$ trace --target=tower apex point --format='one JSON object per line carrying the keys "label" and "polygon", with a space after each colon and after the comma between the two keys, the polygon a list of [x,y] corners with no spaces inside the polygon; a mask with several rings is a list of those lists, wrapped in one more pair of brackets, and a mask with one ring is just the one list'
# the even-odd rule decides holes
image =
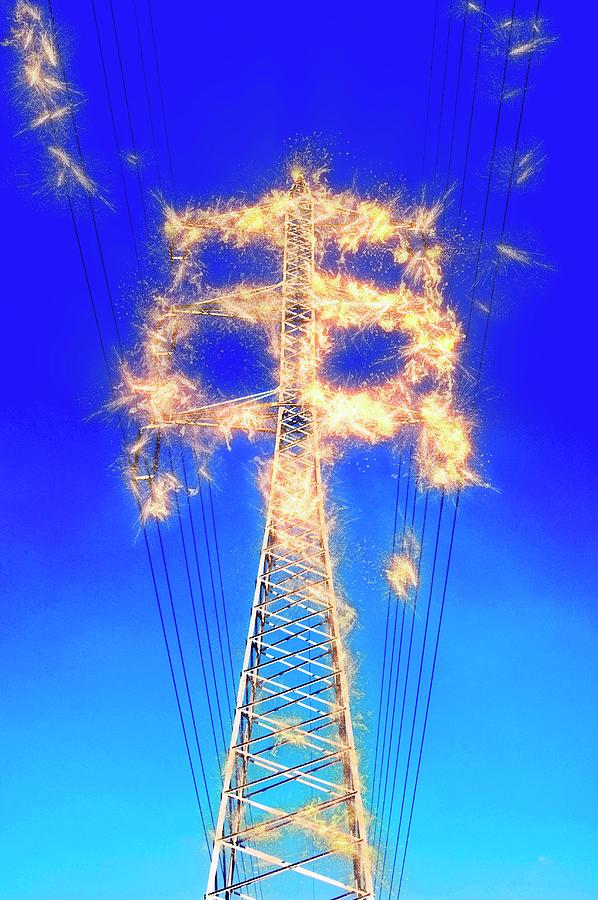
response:
{"label": "tower apex point", "polygon": [[305,175],[303,170],[297,165],[296,165],[291,168],[290,175],[293,183],[301,182],[305,182]]}

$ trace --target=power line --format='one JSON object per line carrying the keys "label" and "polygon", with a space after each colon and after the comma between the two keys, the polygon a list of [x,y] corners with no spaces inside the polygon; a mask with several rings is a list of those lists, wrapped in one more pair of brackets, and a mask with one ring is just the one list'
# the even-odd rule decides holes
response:
{"label": "power line", "polygon": [[111,371],[102,332],[88,270],[83,250],[79,231],[69,190],[67,188],[67,203],[75,237],[79,255],[83,271],[95,325],[107,374],[110,380]]}
{"label": "power line", "polygon": [[513,4],[509,21],[508,36],[505,54],[498,107],[494,133],[494,137],[487,181],[480,234],[477,251],[474,275],[465,334],[466,341],[470,331],[476,289],[478,284],[482,249],[484,241],[489,201],[493,178],[495,161],[504,97],[505,86],[513,34],[513,27],[517,0],[513,0]]}
{"label": "power line", "polygon": [[143,215],[146,228],[149,231],[149,225],[146,204],[141,179],[140,169],[137,157],[137,150],[128,95],[120,42],[118,34],[118,29],[115,16],[113,2],[109,0],[109,4],[114,38],[115,43],[126,112],[132,150],[135,155],[134,162],[134,167],[140,195]]}
{"label": "power line", "polygon": [[[452,525],[438,625],[424,720],[418,756],[418,760],[401,867],[397,900],[400,896],[403,880],[417,790],[429,713],[430,704],[438,653],[438,649],[444,613],[448,581],[453,551],[455,530],[461,493],[457,493]],[[526,71],[518,119],[516,136],[513,151],[510,176],[505,199],[505,205],[502,218],[501,241],[504,234],[520,138],[523,115],[528,88],[532,60],[535,48],[532,46],[527,59]],[[494,270],[490,302],[487,307],[484,337],[478,365],[475,388],[478,393],[490,317],[497,277],[498,260]],[[537,0],[533,30],[537,30],[539,17],[540,0]],[[514,9],[509,27],[513,27]],[[395,853],[398,847],[398,837]],[[510,48],[508,44],[507,54]]]}
{"label": "power line", "polygon": [[[113,297],[108,277],[103,247],[101,242],[91,194],[87,189],[86,195],[97,246],[106,289],[109,300],[118,346],[122,355],[123,350]],[[81,164],[85,165],[72,98],[70,86],[66,74],[63,56],[59,48],[57,37],[57,32],[51,0],[47,0],[51,24],[55,37],[62,76],[69,101],[69,115],[72,125],[78,154]]]}
{"label": "power line", "polygon": [[457,494],[453,519],[443,591],[437,632],[430,680],[426,704],[426,708],[417,765],[413,794],[412,798],[405,844],[403,854],[397,898],[399,900],[403,880],[405,864],[411,829],[414,807],[421,766],[422,757],[429,712],[430,702],[434,679],[443,617],[454,542],[454,538],[459,504],[460,494]]}
{"label": "power line", "polygon": [[[519,113],[515,143],[514,145],[504,209],[503,213],[499,243],[502,243],[505,234],[508,211],[509,207],[520,140],[523,117],[530,76],[531,66],[534,51],[532,49],[528,55],[525,77]],[[476,381],[476,389],[479,384],[484,358],[487,340],[490,318],[492,312],[499,266],[499,258],[497,251],[489,300],[487,307],[484,330]],[[533,30],[537,30],[539,17],[540,0],[537,0]]]}
{"label": "power line", "polygon": [[[382,669],[381,682],[381,686],[376,725],[376,736],[374,760],[372,784],[372,794],[374,793],[376,784],[380,729],[386,669],[389,629],[392,591],[389,586],[387,600]],[[391,551],[393,556],[395,551],[401,480],[402,454],[399,459],[393,526],[392,532]]]}
{"label": "power line", "polygon": [[[218,745],[215,726],[211,693],[208,684],[202,641],[200,636],[195,597],[191,575],[188,555],[178,495],[175,491],[175,505],[183,552],[185,569],[191,604],[200,662],[208,707],[208,711],[214,746],[215,756],[217,760],[225,747]],[[171,451],[169,447],[169,453],[171,470],[175,471]]]}
{"label": "power line", "polygon": [[[431,98],[437,26],[438,3],[436,3],[434,16],[432,42],[432,51],[430,64],[428,92],[426,115],[426,125],[424,133],[424,144],[422,160],[422,170],[425,161],[428,133],[429,113]],[[453,110],[453,120],[451,130],[452,137],[454,137],[455,124],[461,74],[465,31],[465,21],[461,36],[457,80],[457,85]],[[447,30],[447,37],[443,78],[443,98],[445,93],[451,30],[450,18]],[[439,155],[440,133],[439,129],[436,154],[435,171],[435,179],[437,176],[437,171]],[[384,689],[384,682],[383,680],[378,719],[380,718]],[[379,743],[379,727],[378,725],[376,741],[376,756]],[[382,827],[376,816],[375,832]],[[404,622],[404,609],[401,633],[401,645]],[[387,650],[386,646],[387,636],[385,632],[385,657]],[[379,791],[376,800],[376,809],[379,802]],[[395,695],[398,682],[398,672],[395,688]],[[388,629],[388,609],[387,616],[386,633]],[[425,548],[421,546],[422,556]],[[470,134],[471,132],[471,116],[470,118]],[[387,710],[389,701],[387,696]],[[479,67],[479,54],[478,56],[478,69]],[[448,158],[451,159],[452,151]],[[449,177],[447,171],[447,183]],[[443,106],[443,99],[440,104]],[[388,751],[390,755],[390,745]]]}
{"label": "power line", "polygon": [[450,45],[452,26],[452,15],[449,7],[446,44],[444,62],[440,101],[440,108],[438,118],[438,124],[435,159],[434,164],[433,186],[436,187],[440,151],[442,128],[444,113],[447,74]]}
{"label": "power line", "polygon": [[[422,159],[422,176],[426,153],[428,134],[429,114],[432,89],[434,62],[437,28],[438,2],[435,7],[433,27],[432,44],[426,112],[426,125],[424,133],[424,143]],[[457,80],[457,87],[453,111],[452,136],[454,134],[458,95],[461,73],[465,28],[462,29],[461,44]],[[375,816],[374,847],[381,840],[384,823],[384,816],[379,817]],[[448,63],[448,57],[450,42],[450,19],[447,34],[443,80],[443,93],[444,95]],[[398,754],[400,750],[400,737],[395,762],[392,793],[393,797],[396,781],[396,771],[398,763]],[[407,687],[406,679],[399,733],[401,735]],[[435,171],[435,180],[437,175],[439,153],[440,133],[439,129],[436,154]],[[402,648],[405,609],[403,606],[400,646]],[[423,539],[420,553],[420,563],[425,551]],[[395,698],[398,685],[399,673],[397,669],[397,675],[395,687]],[[379,737],[379,726],[377,730],[376,747],[378,749]],[[379,718],[382,705],[383,693],[382,689],[380,701]],[[379,801],[379,788],[376,800],[376,811]],[[387,764],[386,779],[388,779],[389,770]],[[413,623],[412,621],[411,640],[413,635]],[[385,657],[386,655],[386,635],[385,637]],[[391,746],[388,750],[390,760]],[[388,628],[388,610],[387,612],[387,630]],[[388,713],[388,696],[387,698],[387,715]],[[471,118],[470,120],[470,133],[471,131]],[[386,846],[384,853],[386,856]]]}
{"label": "power line", "polygon": [[[466,12],[461,35],[451,130],[451,139],[447,169],[446,182],[446,191],[448,188],[452,159],[458,102],[461,80],[467,16]],[[461,191],[461,204],[463,197],[464,184],[467,174],[467,158],[471,141],[473,118],[478,81],[483,33],[483,21],[478,45],[472,101],[469,119],[468,132],[468,148]],[[442,88],[441,109],[443,108],[443,102],[446,85],[451,29],[450,20],[448,25]],[[392,812],[400,747],[400,736],[396,751],[390,808]],[[399,735],[402,734],[408,679],[408,671],[405,680],[403,702]],[[436,154],[434,179],[436,179],[439,159],[440,135],[440,125],[439,127]],[[383,815],[375,826],[378,830],[378,839],[381,840],[384,823]],[[428,102],[431,92],[431,79],[433,68],[433,57],[430,69],[430,82],[428,94]],[[385,846],[381,877],[383,879],[387,846]],[[433,51],[435,46],[436,24],[436,14],[435,16],[433,39]],[[421,556],[425,552],[424,541],[422,539]],[[387,824],[387,837],[391,822],[390,817]],[[410,645],[413,637],[413,620],[412,622]],[[427,128],[423,139],[427,140]]]}
{"label": "power line", "polygon": [[399,843],[403,812],[409,772],[417,714],[418,703],[421,687],[426,645],[435,579],[443,512],[445,499],[444,490],[441,495],[438,517],[438,523],[436,532],[433,561],[431,573],[425,624],[415,700],[405,776],[398,828],[390,882],[389,895],[392,896],[396,859],[396,849]]}
{"label": "power line", "polygon": [[159,60],[151,0],[147,0],[147,4],[155,67],[159,93],[162,116],[163,127],[168,159],[171,187],[174,191],[174,180],[171,147],[165,105],[163,88]]}
{"label": "power line", "polygon": [[[392,704],[390,704],[391,711],[389,738],[384,766],[384,787],[382,795],[382,809],[380,815],[376,814],[377,834],[377,845],[379,845],[385,816],[389,772],[392,747],[394,737],[397,706],[397,700],[402,656],[406,611],[406,603],[402,603],[401,626],[397,664],[395,674]],[[413,533],[415,512],[417,496],[417,489],[414,478],[410,528]],[[404,551],[406,542],[407,518],[405,518],[402,540],[402,551]],[[427,497],[424,514],[424,523],[427,510]],[[413,629],[413,619],[410,627]],[[379,850],[377,861],[379,863]],[[398,611],[399,602],[396,606]]]}
{"label": "power line", "polygon": [[[505,83],[512,39],[513,22],[515,14],[516,0],[514,0],[509,27],[508,37],[503,68],[500,94],[490,164],[490,169],[487,185],[475,273],[466,334],[466,341],[469,334],[475,284],[478,277],[482,245],[484,241],[486,222],[493,171],[500,125]],[[408,781],[412,750],[413,739],[417,715],[422,671],[425,656],[428,622],[434,575],[432,581],[422,648],[418,686],[414,708],[409,752],[405,774],[402,802],[394,853],[391,880],[391,893],[394,882],[395,870]],[[476,64],[470,123],[470,130],[472,125],[479,70],[479,57]],[[468,134],[468,142],[466,154],[467,161],[471,137],[471,130]],[[481,48],[482,38],[481,32],[478,54]],[[463,196],[464,183],[462,184],[461,200]],[[444,504],[444,493],[441,500]],[[454,533],[454,525],[451,533]],[[437,641],[440,639],[437,633]]]}
{"label": "power line", "polygon": [[480,65],[485,23],[486,12],[486,0],[483,0],[481,11],[481,22],[477,49],[474,79],[467,134],[466,148],[464,160],[463,174],[461,180],[461,185],[457,218],[457,226],[460,224],[463,204],[465,184],[467,179],[473,124],[476,104],[478,85]]}
{"label": "power line", "polygon": [[[398,767],[405,714],[412,652],[415,621],[417,610],[423,558],[424,553],[428,504],[430,492],[426,491],[422,528],[421,526],[420,547],[417,574],[417,584],[414,597],[414,603],[411,621],[408,655],[404,680],[404,687],[398,737],[393,771],[391,795],[383,845],[384,849],[382,865],[379,881],[382,885],[385,871],[389,835],[391,826]],[[384,822],[384,813],[382,818]]]}
{"label": "power line", "polygon": [[[201,573],[200,561],[194,519],[190,501],[191,490],[188,479],[184,455],[182,455],[182,468],[188,511],[189,520],[192,536],[192,540],[194,551],[194,555],[199,586],[203,618],[207,634],[209,630],[209,626],[203,581]],[[213,683],[216,696],[219,722],[222,738],[223,746],[226,747],[226,741],[222,716],[222,708],[223,704],[220,699],[220,692],[218,686],[218,680],[216,674],[216,669],[212,647],[212,642],[208,640],[208,650]]]}
{"label": "power line", "polygon": [[461,83],[463,59],[469,7],[467,4],[463,18],[457,72],[455,93],[453,107],[450,137],[449,144],[449,151],[444,191],[445,197],[448,193],[454,148],[454,142],[456,130],[456,125]]}
{"label": "power line", "polygon": [[[200,799],[198,785],[180,700],[164,618],[151,550],[145,526],[143,526],[144,538],[152,582],[158,606],[163,636],[167,653],[179,716],[182,729],[204,836],[209,855],[211,845],[209,840],[202,806]],[[67,186],[67,202],[88,292],[100,345],[109,383],[112,383],[112,374],[108,359],[88,268],[69,190]],[[102,261],[105,280],[111,302],[115,330],[120,346],[120,339],[114,306],[112,300],[101,242],[90,194],[87,191],[90,213]],[[84,162],[75,118],[71,110],[71,119],[80,160]],[[51,1],[47,0],[53,31],[56,36],[56,28]],[[58,49],[64,83],[68,84],[62,55]],[[209,798],[201,754],[199,750],[206,791],[206,799],[209,807]],[[165,554],[163,559],[172,605],[172,596],[166,563]],[[175,625],[179,642],[179,650],[182,650],[176,617]],[[183,660],[182,662],[188,691],[189,691]],[[120,426],[124,436],[122,420]],[[188,693],[190,705],[191,700]]]}
{"label": "power line", "polygon": [[165,553],[161,527],[157,520],[156,527],[164,572],[170,604],[181,665],[194,734],[206,796],[206,800],[209,810],[212,827],[215,825],[209,799],[210,792],[208,787],[207,780],[199,738],[195,713],[191,695],[188,677],[181,640],[177,616],[175,608],[169,572]]}
{"label": "power line", "polygon": [[[177,639],[183,671],[195,736],[205,782],[205,773],[199,744],[195,717],[186,670],[184,655],[179,633],[175,607],[169,579],[167,574],[167,579],[173,618],[177,635]],[[133,131],[132,112],[128,98],[128,93],[120,43],[117,34],[113,6],[111,2],[112,23],[115,30],[115,36],[119,65],[132,144],[135,150],[135,140]],[[188,564],[188,557],[181,518],[179,522],[179,532],[186,569],[189,590],[190,590],[196,635],[201,650],[196,610],[192,588],[190,570]],[[206,627],[206,635],[208,631],[208,626],[199,561],[194,526],[191,520],[194,551],[196,556],[197,570],[200,586],[200,592],[202,599],[202,605]],[[142,47],[140,46],[144,83],[146,87],[146,98],[152,133],[155,137],[147,79],[142,51]],[[216,699],[223,743],[224,747],[224,735],[220,705],[220,696],[216,684],[215,671],[210,643],[208,640],[210,648],[210,657],[216,690]],[[200,660],[206,688],[206,695],[213,728],[213,719],[210,693],[207,689],[207,681],[203,654]],[[136,166],[138,176],[137,181],[142,205],[145,212],[145,200],[139,175],[138,164]],[[160,544],[165,570],[167,572],[166,553],[165,546],[160,532]],[[138,40],[141,45],[141,35],[136,6],[135,4],[135,16]],[[158,178],[161,185],[161,178],[157,148],[157,143],[154,143],[156,158]],[[214,601],[216,600],[214,590],[211,558],[209,558],[210,572],[214,596]],[[230,653],[230,640],[228,636],[228,624],[226,616],[226,608],[224,607],[225,624],[227,628],[227,637]],[[213,518],[214,538],[217,547],[217,536],[215,518]],[[189,500],[189,491],[187,491],[188,512],[191,517],[191,508]],[[213,731],[214,744],[218,758],[215,730]],[[180,517],[180,506],[177,496],[176,501],[177,510]],[[174,462],[171,455],[171,472],[174,474]],[[206,546],[209,554],[209,546],[206,532]],[[219,617],[217,613],[218,630],[220,635]],[[203,510],[203,499],[202,501],[202,516],[205,520],[205,514]],[[251,860],[251,868],[254,869],[254,862]],[[243,860],[242,866],[245,871],[245,864]],[[219,562],[219,554],[217,557]]]}
{"label": "power line", "polygon": [[116,147],[116,152],[125,202],[125,206],[135,254],[138,270],[140,267],[140,259],[129,197],[124,170],[122,158],[122,152],[119,141],[115,115],[106,66],[96,9],[95,0],[91,0],[91,5],[93,16],[96,36],[103,76],[104,85],[108,103],[111,121],[113,135]]}
{"label": "power line", "polygon": [[425,167],[428,139],[429,121],[432,91],[436,41],[439,0],[436,0],[433,20],[432,43],[428,81],[424,132],[421,167],[421,180],[424,180]]}
{"label": "power line", "polygon": [[219,613],[218,608],[211,549],[208,534],[208,530],[205,505],[200,481],[198,477],[198,489],[205,546],[207,555],[209,575],[217,628],[218,642],[223,669],[223,673],[227,673],[227,661],[228,663],[228,671],[233,683],[229,686],[228,674],[225,677],[226,695],[231,708],[232,702],[229,695],[229,689],[232,689],[232,694],[233,700],[235,695],[234,679],[232,661],[232,656],[227,656],[225,652]]}
{"label": "power line", "polygon": [[[226,664],[220,625],[220,617],[218,613],[213,568],[212,554],[208,537],[208,530],[201,486],[198,481],[202,516],[208,561],[210,580],[215,609],[219,644],[221,651],[223,665],[226,669]],[[234,677],[227,611],[223,592],[217,532],[212,502],[211,510],[212,514],[212,523],[216,553],[216,562],[219,568],[219,574],[221,589],[223,622],[228,651],[228,663],[234,691]],[[133,145],[135,140],[133,130],[132,111],[128,98],[128,93],[120,44],[115,33],[121,78],[127,113],[131,138]],[[111,4],[113,26],[116,30],[116,23],[112,1]],[[138,178],[138,185],[141,195],[142,204],[144,200],[141,182]],[[151,115],[151,106],[149,95],[145,94],[148,104],[148,110]],[[230,710],[230,700],[227,686],[227,704]],[[138,40],[140,39],[140,28],[137,20]],[[147,86],[147,78],[144,70],[143,76]],[[162,114],[165,118],[165,110],[162,104]],[[164,126],[166,134],[168,129],[165,121]],[[151,9],[148,4],[148,12],[151,16]]]}
{"label": "power line", "polygon": [[[395,655],[398,618],[398,605],[395,605],[394,612],[389,673],[388,689],[386,695],[382,746],[381,775],[378,784],[373,813],[374,825],[374,846],[376,842],[378,819],[378,811],[380,802],[382,779],[386,749],[386,742],[388,731],[388,723]],[[407,471],[407,479],[403,518],[402,539],[403,541],[405,532],[411,480],[411,453]],[[398,662],[397,663],[397,678],[400,665],[400,659],[402,646],[405,611],[404,606],[401,621],[401,625]]]}
{"label": "power line", "polygon": [[208,479],[208,495],[211,521],[214,543],[221,598],[225,630],[231,674],[234,683],[235,678],[231,645],[229,624],[227,610],[227,605],[225,599],[221,561],[217,531],[211,482]]}
{"label": "power line", "polygon": [[[126,83],[126,79],[120,51],[120,44],[118,42],[119,62],[121,77],[123,84],[123,91],[127,108],[127,114],[130,127],[131,135],[134,141],[132,118],[132,110],[128,100],[128,91]],[[179,531],[184,560],[188,562],[188,555],[181,520]],[[138,185],[140,192],[140,198],[143,204],[143,194],[141,182],[138,179]],[[97,34],[99,44],[101,48],[101,35],[98,27]],[[174,475],[174,463],[171,455],[171,470]],[[190,582],[190,569],[189,574],[188,585],[191,592],[193,586]],[[207,691],[207,700],[211,708],[211,697]],[[219,693],[216,692],[216,699],[218,706],[220,703]],[[221,725],[222,740],[224,745],[224,732]],[[140,36],[140,30],[138,21],[137,20],[138,32],[138,40]],[[199,626],[195,617],[194,623],[197,629]],[[119,151],[118,138],[116,133],[117,149]],[[176,501],[180,513],[180,507],[177,496]],[[206,634],[208,629],[207,616],[206,618]],[[200,591],[203,592],[203,588],[200,582]],[[200,571],[198,562],[198,573],[200,578]],[[166,549],[163,543],[164,552],[166,556]],[[192,607],[194,604],[194,597],[192,597]],[[222,718],[219,711],[219,717],[221,723]],[[194,541],[195,539],[194,530],[192,531]],[[197,630],[196,635],[199,641],[199,635]],[[150,105],[147,109],[151,112]],[[160,170],[158,166],[158,175]]]}
{"label": "power line", "polygon": [[[164,622],[161,602],[149,543],[146,530],[143,525],[143,531],[151,577],[158,606],[164,640],[172,678],[179,715],[196,797],[206,844],[209,854],[211,845],[208,839],[203,811],[200,800],[195,771],[192,759],[175,676],[170,649]],[[86,260],[70,194],[70,189],[67,188],[67,203],[82,267],[98,338],[106,370],[108,382],[112,382],[112,375],[106,352],[104,340]],[[120,427],[124,427],[121,420]]]}
{"label": "power line", "polygon": [[176,699],[177,707],[193,781],[195,793],[200,815],[208,856],[210,855],[211,847],[202,806],[200,799],[199,790],[190,748],[175,675],[163,613],[151,552],[146,530],[143,525],[144,541],[158,608],[162,632],[165,644],[172,681]]}
{"label": "power line", "polygon": [[151,135],[155,162],[158,178],[158,182],[162,187],[162,181],[156,135],[148,82],[143,45],[137,7],[137,0],[132,0],[139,53],[143,81]]}

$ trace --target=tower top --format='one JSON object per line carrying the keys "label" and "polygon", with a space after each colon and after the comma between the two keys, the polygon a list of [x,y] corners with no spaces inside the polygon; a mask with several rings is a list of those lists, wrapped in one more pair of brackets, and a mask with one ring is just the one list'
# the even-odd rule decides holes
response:
{"label": "tower top", "polygon": [[293,183],[290,192],[292,196],[307,193],[309,190],[303,171],[299,167],[295,166],[290,172]]}

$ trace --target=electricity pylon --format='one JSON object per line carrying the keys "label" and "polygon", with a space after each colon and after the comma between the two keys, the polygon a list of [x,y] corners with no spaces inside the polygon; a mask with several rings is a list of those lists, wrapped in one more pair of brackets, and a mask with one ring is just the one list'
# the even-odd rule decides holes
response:
{"label": "electricity pylon", "polygon": [[322,489],[317,419],[310,405],[302,399],[304,386],[316,380],[316,319],[312,299],[314,268],[314,229],[312,197],[306,181],[298,175],[291,189],[292,202],[285,224],[283,290],[277,430],[265,531],[218,817],[206,898],[314,898],[318,900],[374,897],[365,820],[350,711],[347,675],[339,628],[339,611],[333,583]]}

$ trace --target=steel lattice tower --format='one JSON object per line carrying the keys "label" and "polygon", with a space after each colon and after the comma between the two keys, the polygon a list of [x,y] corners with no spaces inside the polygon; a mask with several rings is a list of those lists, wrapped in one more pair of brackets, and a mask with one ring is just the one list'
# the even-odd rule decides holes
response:
{"label": "steel lattice tower", "polygon": [[349,692],[339,629],[339,613],[333,583],[321,478],[317,419],[309,405],[299,400],[301,387],[316,379],[316,321],[312,298],[314,267],[314,229],[312,197],[304,178],[297,177],[291,190],[292,205],[286,219],[277,430],[266,525],[218,817],[206,898],[236,898],[315,898],[319,900],[374,897],[366,831],[349,703]]}

